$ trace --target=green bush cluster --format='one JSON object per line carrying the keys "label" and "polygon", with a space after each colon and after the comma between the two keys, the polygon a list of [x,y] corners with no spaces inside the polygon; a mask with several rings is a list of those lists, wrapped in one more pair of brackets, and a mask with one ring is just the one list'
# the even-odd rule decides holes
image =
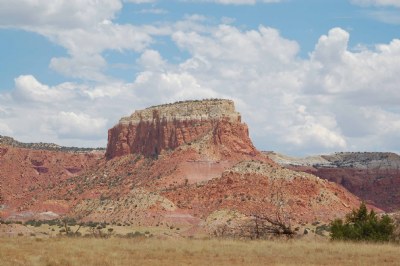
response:
{"label": "green bush cluster", "polygon": [[134,232],[136,233],[131,232],[126,234],[127,239],[128,238],[143,237],[145,236],[145,234],[138,231]]}
{"label": "green bush cluster", "polygon": [[[26,225],[34,226],[36,227],[40,227],[43,223],[43,225],[56,226],[64,226],[64,223],[62,219],[54,219],[52,220],[29,220],[24,223]],[[77,223],[75,219],[68,218],[66,221],[67,223],[67,225],[72,226],[76,225]]]}
{"label": "green bush cluster", "polygon": [[41,225],[46,223],[45,221],[35,220],[29,220],[25,222],[25,225],[35,226],[36,227],[40,227]]}
{"label": "green bush cluster", "polygon": [[354,210],[346,216],[345,221],[338,219],[334,220],[331,224],[331,231],[330,235],[332,240],[340,240],[363,241],[367,241],[382,242],[389,241],[393,238],[394,230],[394,222],[389,216],[385,215],[380,218],[376,214],[372,209],[369,213],[366,206],[363,202],[358,210]]}

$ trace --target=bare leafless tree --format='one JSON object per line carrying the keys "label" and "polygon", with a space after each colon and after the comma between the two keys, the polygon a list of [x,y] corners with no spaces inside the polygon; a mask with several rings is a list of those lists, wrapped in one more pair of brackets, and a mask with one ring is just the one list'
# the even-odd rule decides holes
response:
{"label": "bare leafless tree", "polygon": [[295,232],[291,227],[292,218],[290,214],[290,210],[285,200],[283,191],[282,189],[285,183],[284,180],[274,180],[269,184],[270,188],[270,193],[268,198],[267,196],[261,201],[266,202],[273,206],[273,211],[264,209],[261,207],[254,207],[254,209],[249,211],[246,219],[242,219],[234,224],[223,224],[214,230],[214,235],[220,237],[234,237],[256,239],[263,239],[273,237],[280,237],[282,236],[290,238],[294,236]]}

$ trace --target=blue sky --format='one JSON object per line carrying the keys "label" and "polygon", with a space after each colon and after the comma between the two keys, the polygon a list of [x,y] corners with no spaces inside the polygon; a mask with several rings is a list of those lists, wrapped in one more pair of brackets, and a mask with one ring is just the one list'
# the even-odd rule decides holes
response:
{"label": "blue sky", "polygon": [[[354,49],[359,44],[373,46],[378,43],[387,43],[399,35],[400,11],[390,7],[362,6],[353,4],[349,1],[343,0],[294,0],[270,4],[261,3],[250,5],[227,5],[211,3],[188,3],[176,1],[162,1],[142,4],[126,3],[122,9],[116,13],[114,22],[120,24],[137,24],[141,25],[150,24],[171,23],[181,20],[186,16],[193,14],[206,15],[209,24],[215,24],[222,23],[226,19],[232,19],[231,24],[243,29],[252,29],[262,25],[278,29],[284,37],[298,42],[300,46],[299,56],[306,57],[313,49],[320,36],[334,27],[340,27],[350,32],[351,36],[349,46]],[[53,43],[44,36],[24,30],[12,28],[0,29],[1,44],[0,55],[3,59],[1,69],[6,70],[0,75],[1,90],[12,89],[14,84],[14,78],[21,74],[33,74],[48,84],[54,85],[63,81],[70,81],[69,77],[64,77],[56,72],[49,70],[49,62],[52,57],[64,56],[68,53],[64,48]],[[164,57],[170,60],[187,57],[166,39],[151,45],[162,53]],[[120,62],[125,63],[134,61],[140,54],[137,53],[106,51],[107,59],[113,63]],[[385,12],[391,14],[398,11],[398,23],[384,23],[373,16],[374,12]],[[110,75],[114,75],[121,79],[129,80],[133,65],[129,71],[123,71],[110,69]],[[19,60],[14,60],[17,55]]]}
{"label": "blue sky", "polygon": [[274,150],[294,155],[301,155],[339,151],[400,151],[400,144],[397,138],[400,131],[400,93],[398,89],[400,68],[400,0],[282,0],[268,1],[246,0],[173,1],[151,0],[94,0],[41,2],[30,0],[0,0],[0,101],[0,134],[12,136],[23,141],[42,141],[77,146],[105,146],[108,128],[112,127],[120,117],[150,105],[179,100],[220,97],[233,99],[247,124],[256,146],[262,150]]}

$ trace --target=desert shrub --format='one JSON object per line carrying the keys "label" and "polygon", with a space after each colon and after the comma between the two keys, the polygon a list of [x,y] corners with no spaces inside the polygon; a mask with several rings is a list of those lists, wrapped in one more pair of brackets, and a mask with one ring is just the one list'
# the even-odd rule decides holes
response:
{"label": "desert shrub", "polygon": [[126,234],[127,239],[128,238],[131,238],[142,237],[146,235],[141,233],[142,232],[137,231],[134,233],[131,232]]}
{"label": "desert shrub", "polygon": [[45,222],[50,226],[60,225],[61,224],[59,220],[57,219],[52,219],[54,220],[49,220]]}
{"label": "desert shrub", "polygon": [[73,226],[77,225],[77,221],[73,218],[66,218],[66,221],[68,225]]}
{"label": "desert shrub", "polygon": [[25,226],[26,225],[34,226],[34,225],[36,221],[32,220],[29,220],[25,222]]}
{"label": "desert shrub", "polygon": [[324,224],[317,226],[315,229],[315,233],[319,235],[323,236],[325,232],[329,232],[330,230],[330,229],[329,225]]}
{"label": "desert shrub", "polygon": [[81,237],[82,235],[82,233],[80,232],[72,232],[67,235],[70,237]]}
{"label": "desert shrub", "polygon": [[40,227],[42,225],[43,221],[37,220],[29,220],[25,222],[25,225],[28,225],[36,227]]}
{"label": "desert shrub", "polygon": [[93,227],[93,228],[97,227],[99,223],[97,222],[90,221],[85,224],[87,227]]}
{"label": "desert shrub", "polygon": [[346,216],[345,220],[339,219],[334,220],[331,224],[331,231],[330,235],[332,240],[341,240],[364,241],[370,241],[379,242],[388,241],[392,239],[394,230],[394,222],[389,216],[385,215],[380,218],[376,214],[372,209],[369,214],[365,204],[362,202],[358,210],[354,210]]}

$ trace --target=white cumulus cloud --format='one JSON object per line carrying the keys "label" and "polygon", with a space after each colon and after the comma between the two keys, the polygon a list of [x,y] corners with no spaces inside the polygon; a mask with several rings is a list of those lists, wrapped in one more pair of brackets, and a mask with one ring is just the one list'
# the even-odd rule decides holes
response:
{"label": "white cumulus cloud", "polygon": [[354,4],[365,6],[373,5],[376,6],[391,6],[400,7],[400,1],[396,0],[352,0],[350,1]]}
{"label": "white cumulus cloud", "polygon": [[[108,1],[105,6],[93,5],[94,1],[55,1],[54,5],[46,5],[41,2],[24,0],[19,2],[8,1],[6,9],[21,17],[30,10],[36,10],[38,14],[27,14],[27,18],[19,19],[0,9],[0,25],[28,30],[41,34],[67,50],[67,56],[52,59],[49,63],[50,68],[68,77],[77,78],[76,82],[67,82],[52,86],[45,84],[32,75],[23,75],[16,77],[13,91],[0,93],[0,134],[10,134],[23,141],[47,141],[76,146],[105,146],[107,137],[106,129],[112,127],[120,117],[151,105],[181,100],[219,97],[233,99],[245,122],[249,124],[251,135],[259,149],[274,150],[294,154],[329,152],[344,150],[386,150],[399,151],[398,133],[400,129],[400,91],[398,87],[400,80],[400,39],[355,51],[347,47],[352,34],[341,28],[333,28],[320,37],[309,57],[301,59],[299,43],[282,36],[279,30],[262,25],[257,28],[245,29],[229,25],[213,25],[203,16],[195,14],[174,23],[163,25],[119,25],[112,20],[121,8],[121,1]],[[108,50],[135,53],[138,59],[132,59],[132,79],[128,82],[119,81],[105,74],[109,63],[103,52]],[[184,59],[172,60],[154,45],[160,38],[169,38],[182,54]],[[254,4],[261,1],[224,1],[225,4]],[[63,16],[68,11],[76,18],[76,22],[68,22]],[[137,4],[145,1],[130,1]],[[27,6],[21,7],[22,1]]]}
{"label": "white cumulus cloud", "polygon": [[95,137],[99,137],[103,136],[105,131],[107,130],[106,126],[107,120],[101,117],[100,118],[92,117],[88,115],[83,113],[67,112],[62,111],[56,115],[50,117],[48,121],[48,125],[60,138],[79,139],[90,139]]}
{"label": "white cumulus cloud", "polygon": [[184,0],[182,1],[189,2],[209,2],[213,3],[222,4],[229,5],[227,4],[240,5],[253,5],[257,3],[278,3],[283,1],[281,0]]}
{"label": "white cumulus cloud", "polygon": [[122,7],[120,0],[71,0],[65,1],[61,0],[53,1],[21,0],[14,1],[6,0],[0,0],[1,9],[0,10],[0,26],[21,27],[27,29],[38,29],[41,27],[64,28],[77,28],[88,27],[108,19],[112,19],[117,11],[119,11]]}
{"label": "white cumulus cloud", "polygon": [[0,135],[2,135],[9,136],[13,134],[13,132],[7,124],[3,123],[0,122]]}
{"label": "white cumulus cloud", "polygon": [[153,3],[158,1],[156,0],[124,0],[124,2],[139,4],[148,3]]}

